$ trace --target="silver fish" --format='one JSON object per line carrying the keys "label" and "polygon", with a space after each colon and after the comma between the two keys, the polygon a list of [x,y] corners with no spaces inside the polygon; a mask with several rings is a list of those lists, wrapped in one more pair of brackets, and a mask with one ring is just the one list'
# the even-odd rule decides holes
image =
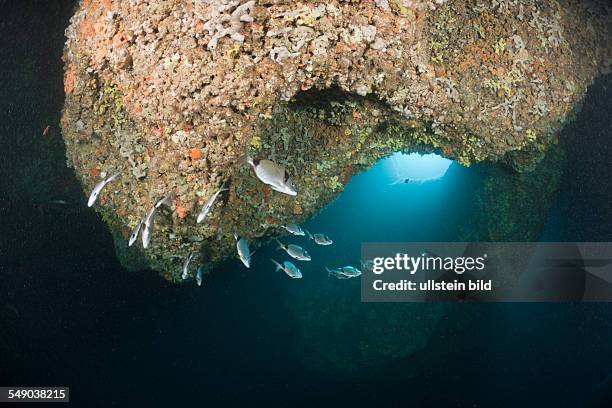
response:
{"label": "silver fish", "polygon": [[332,276],[338,279],[348,279],[350,278],[346,276],[338,269],[331,269],[331,270],[327,267],[325,267],[326,271],[328,272],[328,276]]}
{"label": "silver fish", "polygon": [[277,239],[276,240],[279,245],[278,249],[282,249],[286,251],[289,255],[295,259],[303,261],[310,261],[311,258],[307,251],[301,247],[293,244],[285,245]]}
{"label": "silver fish", "polygon": [[206,217],[210,211],[215,201],[220,193],[229,189],[223,186],[209,198],[198,215],[196,221],[197,223],[201,223]]}
{"label": "silver fish", "polygon": [[252,167],[259,180],[268,185],[274,190],[286,194],[293,196],[297,195],[297,191],[284,166],[278,164],[269,160],[261,159],[252,159],[251,157],[247,157],[247,161]]}
{"label": "silver fish", "polygon": [[313,240],[319,245],[325,246],[334,244],[333,243],[333,241],[327,236],[323,234],[318,233],[314,234],[309,233],[311,232],[306,231],[308,235],[309,238]]}
{"label": "silver fish", "polygon": [[359,276],[362,274],[361,271],[356,268],[352,266],[345,266],[338,269],[340,273],[348,278],[351,278]]}
{"label": "silver fish", "polygon": [[142,234],[142,238],[143,248],[147,249],[150,242],[153,224],[153,220],[157,209],[163,205],[170,205],[174,193],[170,193],[157,202],[149,211],[145,219],[144,224],[144,228]]}
{"label": "silver fish", "polygon": [[299,225],[291,223],[292,224],[283,225],[282,228],[283,228],[293,235],[298,236],[304,236],[305,234],[301,227]]}
{"label": "silver fish", "polygon": [[136,240],[140,231],[141,228],[145,220],[146,216],[146,213],[141,219],[133,230],[129,238],[128,246],[132,246]]}
{"label": "silver fish", "polygon": [[202,285],[203,275],[204,265],[199,265],[198,270],[197,268],[196,281],[197,285],[200,286]]}
{"label": "silver fish", "polygon": [[109,183],[117,179],[119,175],[119,173],[117,173],[103,180],[96,184],[89,197],[87,206],[89,207],[93,206],[93,205],[97,199],[102,189]]}
{"label": "silver fish", "polygon": [[300,279],[303,277],[301,271],[292,263],[288,261],[285,261],[282,265],[273,259],[270,260],[276,265],[276,271],[282,270],[289,276],[294,279]]}
{"label": "silver fish", "polygon": [[236,245],[238,254],[240,259],[246,268],[250,268],[250,262],[252,253],[250,252],[249,247],[247,241],[243,238],[239,238],[235,232],[234,237],[236,241]]}
{"label": "silver fish", "polygon": [[156,208],[152,207],[147,214],[143,223],[143,230],[141,235],[143,248],[147,249],[150,242],[152,227],[152,221]]}
{"label": "silver fish", "polygon": [[68,205],[68,202],[66,200],[60,199],[55,199],[57,200],[53,200],[49,201],[50,204],[61,205]]}
{"label": "silver fish", "polygon": [[190,261],[191,261],[194,255],[194,253],[190,253],[188,257],[186,259],[183,265],[182,273],[181,277],[183,281],[184,280],[187,279],[188,275]]}

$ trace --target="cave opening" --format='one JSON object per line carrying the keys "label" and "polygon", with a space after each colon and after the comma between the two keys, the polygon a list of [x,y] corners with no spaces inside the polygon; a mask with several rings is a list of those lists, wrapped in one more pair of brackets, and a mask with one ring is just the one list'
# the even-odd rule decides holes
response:
{"label": "cave opening", "polygon": [[[312,249],[323,263],[353,263],[360,257],[361,242],[406,241],[455,241],[461,239],[467,221],[474,219],[477,199],[483,183],[483,172],[480,166],[465,167],[454,161],[436,154],[399,151],[377,161],[373,166],[353,176],[337,198],[308,220],[304,225],[309,231],[325,233],[334,239],[335,251],[326,251],[319,248]],[[343,260],[336,259],[342,253]]]}
{"label": "cave opening", "polygon": [[385,169],[393,178],[391,185],[415,183],[423,183],[438,180],[444,177],[449,169],[453,161],[434,153],[425,154],[396,152],[381,162]]}

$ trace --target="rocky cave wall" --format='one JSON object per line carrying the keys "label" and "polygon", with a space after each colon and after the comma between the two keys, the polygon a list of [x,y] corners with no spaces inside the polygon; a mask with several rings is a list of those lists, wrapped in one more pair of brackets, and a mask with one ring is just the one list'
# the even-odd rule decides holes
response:
{"label": "rocky cave wall", "polygon": [[[130,0],[82,0],[66,32],[65,63],[65,110],[61,121],[70,166],[74,167],[87,195],[100,179],[118,171],[122,176],[105,190],[96,204],[113,233],[119,259],[129,268],[152,267],[171,280],[178,280],[183,259],[195,251],[208,266],[234,253],[233,231],[250,240],[280,232],[278,224],[301,221],[337,196],[350,176],[395,150],[434,150],[465,165],[485,160],[503,162],[520,172],[534,169],[550,146],[556,143],[559,130],[578,108],[589,84],[600,72],[609,72],[612,54],[610,10],[595,2],[561,1],[412,1],[392,0],[358,1]],[[274,192],[256,180],[240,158],[247,152],[285,164],[298,189],[297,198]],[[147,210],[168,192],[175,192],[173,204],[158,215],[150,249],[127,248],[126,238]],[[202,203],[226,181],[229,187],[203,225],[194,223]]]}

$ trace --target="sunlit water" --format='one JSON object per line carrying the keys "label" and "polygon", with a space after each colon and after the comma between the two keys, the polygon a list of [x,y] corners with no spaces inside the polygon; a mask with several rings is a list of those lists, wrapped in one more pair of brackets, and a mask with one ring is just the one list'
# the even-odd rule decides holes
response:
{"label": "sunlit water", "polygon": [[382,168],[392,177],[392,181],[391,185],[396,185],[402,183],[422,183],[437,180],[444,177],[453,161],[435,154],[425,154],[413,153],[409,154],[398,152],[381,161],[377,166]]}

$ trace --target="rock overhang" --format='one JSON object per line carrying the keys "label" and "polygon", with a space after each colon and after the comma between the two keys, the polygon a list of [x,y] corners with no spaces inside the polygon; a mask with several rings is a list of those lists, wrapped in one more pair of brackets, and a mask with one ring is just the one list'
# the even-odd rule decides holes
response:
{"label": "rock overhang", "polygon": [[[333,2],[174,1],[126,2],[89,0],[81,3],[67,31],[65,92],[67,96],[62,124],[70,161],[88,191],[104,173],[123,169],[120,183],[103,198],[101,210],[115,236],[120,260],[135,267],[150,266],[176,281],[182,258],[193,251],[203,254],[203,261],[218,261],[232,252],[235,226],[249,239],[275,232],[274,224],[303,219],[337,195],[351,175],[387,154],[400,150],[436,151],[465,165],[483,160],[506,161],[519,170],[532,169],[550,145],[556,142],[557,132],[581,100],[591,80],[610,62],[609,17],[584,3],[547,1],[486,3],[385,1]],[[286,164],[301,192],[294,198],[272,192],[257,182],[239,162],[245,150]],[[151,251],[128,249],[123,242],[146,209],[170,190],[176,193],[170,210],[160,215]],[[214,208],[208,223],[199,226],[192,222],[203,202],[225,181],[231,181],[230,193]]]}

